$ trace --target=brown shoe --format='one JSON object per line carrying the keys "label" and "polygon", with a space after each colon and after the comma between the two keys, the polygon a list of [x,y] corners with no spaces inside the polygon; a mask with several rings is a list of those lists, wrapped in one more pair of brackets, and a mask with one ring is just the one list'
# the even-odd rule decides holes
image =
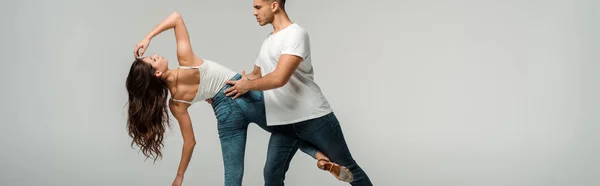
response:
{"label": "brown shoe", "polygon": [[[334,175],[338,180],[349,183],[353,181],[353,176],[351,172],[345,167],[325,159],[318,159],[317,164],[318,168],[323,169],[321,170],[327,171]],[[321,166],[318,162],[325,161],[324,165]]]}

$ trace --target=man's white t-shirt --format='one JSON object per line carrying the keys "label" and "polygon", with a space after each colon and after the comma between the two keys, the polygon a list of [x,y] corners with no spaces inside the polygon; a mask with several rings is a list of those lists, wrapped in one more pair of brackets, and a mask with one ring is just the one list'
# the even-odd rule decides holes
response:
{"label": "man's white t-shirt", "polygon": [[288,54],[300,57],[304,59],[286,84],[282,87],[264,91],[264,95],[267,123],[268,126],[290,124],[320,117],[332,112],[331,107],[314,80],[314,71],[311,63],[310,44],[309,34],[301,27],[294,23],[276,33],[270,35],[264,40],[258,57],[255,64],[261,69],[262,77],[274,71],[277,66],[280,55]]}

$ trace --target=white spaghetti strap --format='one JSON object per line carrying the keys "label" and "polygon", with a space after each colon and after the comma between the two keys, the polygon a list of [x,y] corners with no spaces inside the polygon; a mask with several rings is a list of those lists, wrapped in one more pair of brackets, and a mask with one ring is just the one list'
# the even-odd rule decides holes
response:
{"label": "white spaghetti strap", "polygon": [[186,103],[191,105],[192,103],[192,102],[184,100],[180,100],[171,98],[173,101],[177,102]]}
{"label": "white spaghetti strap", "polygon": [[181,69],[198,69],[202,66],[180,66]]}

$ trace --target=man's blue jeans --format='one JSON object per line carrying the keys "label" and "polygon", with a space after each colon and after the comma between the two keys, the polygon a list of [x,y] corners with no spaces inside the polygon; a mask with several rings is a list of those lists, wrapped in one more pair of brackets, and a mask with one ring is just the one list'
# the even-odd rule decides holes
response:
{"label": "man's blue jeans", "polygon": [[[244,170],[244,161],[247,132],[248,127],[250,123],[255,123],[263,129],[269,132],[273,131],[273,127],[267,127],[266,122],[263,91],[250,91],[234,100],[224,94],[224,90],[232,86],[227,84],[219,93],[212,98],[212,105],[218,124],[218,132],[220,140],[224,166],[225,175],[224,186],[238,186],[242,185],[242,181]],[[315,147],[307,143],[305,143],[299,147],[304,152],[314,158],[317,151]],[[240,73],[231,80],[237,80],[241,78]],[[273,173],[266,173],[270,175]]]}
{"label": "man's blue jeans", "polygon": [[341,127],[334,113],[329,114],[318,118],[287,125],[273,126],[274,130],[272,132],[268,147],[267,160],[264,171],[265,186],[283,186],[286,173],[290,165],[292,158],[298,149],[303,144],[311,144],[315,146],[328,157],[332,161],[348,168],[353,175],[354,179],[351,185],[358,186],[372,186],[370,179],[353,158],[349,150],[344,138]]}

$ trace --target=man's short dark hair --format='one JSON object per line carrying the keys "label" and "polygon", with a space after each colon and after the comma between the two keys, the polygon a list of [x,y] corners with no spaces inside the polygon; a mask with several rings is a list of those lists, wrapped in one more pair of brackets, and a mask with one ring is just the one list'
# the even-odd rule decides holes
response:
{"label": "man's short dark hair", "polygon": [[265,1],[272,2],[277,1],[279,3],[280,7],[280,8],[285,10],[285,6],[286,0],[263,0]]}

